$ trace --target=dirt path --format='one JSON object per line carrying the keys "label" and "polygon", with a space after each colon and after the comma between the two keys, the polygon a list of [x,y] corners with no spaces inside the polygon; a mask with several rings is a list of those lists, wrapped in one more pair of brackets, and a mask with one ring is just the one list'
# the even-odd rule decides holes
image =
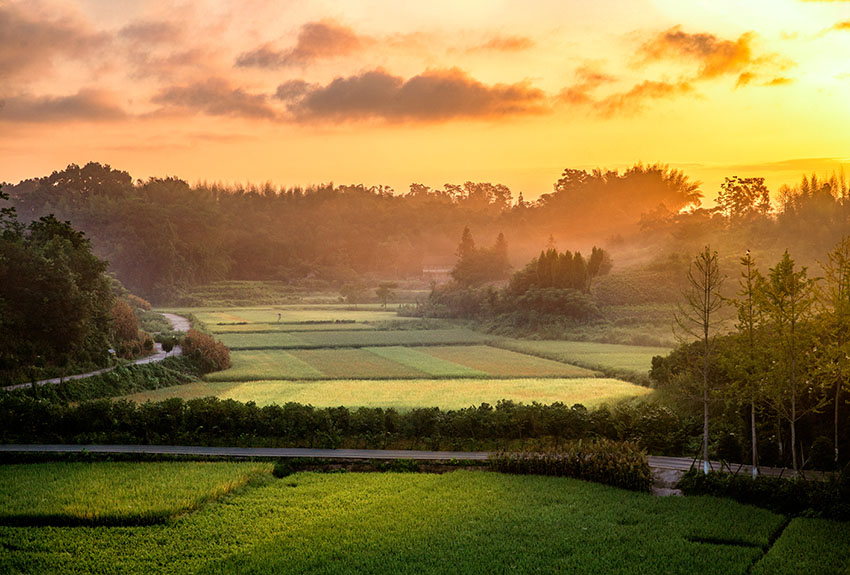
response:
{"label": "dirt path", "polygon": [[[168,353],[164,352],[160,343],[154,343],[154,354],[132,361],[132,364],[146,364],[161,361],[167,357],[179,355],[183,352],[179,345],[175,345],[173,350]],[[64,380],[72,380],[81,379],[101,374],[112,370],[118,366],[114,366],[81,374],[68,375],[63,378],[53,378],[37,381],[36,385],[58,384]],[[173,331],[178,331],[187,332],[191,327],[188,319],[179,315],[168,313],[162,313],[171,324]],[[24,383],[2,388],[8,391],[30,387],[32,383]]]}

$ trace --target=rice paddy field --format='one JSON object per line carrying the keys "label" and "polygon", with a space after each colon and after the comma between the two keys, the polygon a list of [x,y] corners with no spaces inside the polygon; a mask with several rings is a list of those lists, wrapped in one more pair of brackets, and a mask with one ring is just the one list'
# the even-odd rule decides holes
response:
{"label": "rice paddy field", "polygon": [[[0,572],[38,574],[97,573],[147,574],[152,573],[254,574],[267,573],[554,573],[777,574],[809,572],[827,575],[845,573],[850,559],[850,525],[826,521],[788,518],[728,500],[703,497],[662,498],[564,478],[503,475],[484,471],[459,471],[445,474],[351,473],[299,473],[277,480],[266,471],[245,485],[209,498],[195,509],[176,513],[149,524],[63,526],[0,521]],[[16,509],[40,508],[46,516],[61,518],[69,505],[53,497],[56,470],[40,463],[16,468],[28,483],[2,484],[6,500],[23,498]],[[86,473],[93,489],[101,493],[106,507],[132,488],[111,463],[91,463],[74,477],[81,480]],[[171,491],[163,486],[179,481],[199,463],[167,464],[145,470],[153,498],[169,501]],[[135,498],[137,516],[150,506],[144,499]],[[243,464],[247,476],[255,473],[254,464]],[[181,465],[177,475],[166,468],[170,465]],[[78,505],[91,501],[81,494]]]}
{"label": "rice paddy field", "polygon": [[193,315],[231,350],[231,368],[205,376],[205,381],[131,395],[133,401],[161,400],[170,397],[194,398],[208,396],[254,402],[260,405],[294,402],[325,406],[417,408],[421,407],[460,408],[503,399],[526,402],[596,405],[649,396],[649,389],[629,382],[603,377],[600,370],[621,370],[647,373],[653,356],[668,351],[664,348],[558,341],[530,341],[487,335],[446,320],[407,319],[377,306],[354,307],[320,303],[253,307],[172,309]]}
{"label": "rice paddy field", "polygon": [[580,403],[588,407],[630,399],[649,396],[653,390],[616,379],[600,378],[539,378],[489,379],[475,378],[470,379],[338,380],[296,381],[199,382],[138,393],[125,397],[137,402],[160,401],[173,397],[193,399],[211,396],[245,402],[252,401],[261,406],[291,402],[310,404],[316,407],[391,407],[401,411],[424,406],[445,409],[458,409],[487,403],[494,405],[502,399],[526,403],[537,402],[547,404],[559,402],[569,405]]}

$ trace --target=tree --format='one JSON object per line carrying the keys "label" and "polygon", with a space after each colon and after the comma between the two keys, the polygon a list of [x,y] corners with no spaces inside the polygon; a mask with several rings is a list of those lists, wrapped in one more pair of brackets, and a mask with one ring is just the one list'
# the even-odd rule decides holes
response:
{"label": "tree", "polygon": [[[769,348],[774,355],[776,367],[772,384],[768,390],[768,396],[776,412],[790,424],[792,465],[795,476],[799,473],[796,438],[796,423],[805,413],[819,409],[823,404],[823,399],[810,402],[806,408],[801,408],[800,401],[803,389],[801,385],[801,356],[806,347],[811,348],[811,337],[807,323],[811,318],[814,301],[814,280],[808,278],[806,268],[796,269],[795,264],[786,249],[782,258],[761,283],[759,291],[762,316],[766,326],[778,340],[778,345]],[[811,393],[816,390],[806,389]]]}
{"label": "tree", "polygon": [[719,211],[732,221],[739,221],[749,219],[756,216],[766,216],[770,211],[771,206],[768,188],[764,184],[764,178],[759,177],[747,178],[734,177],[727,177],[721,185],[721,190],[715,200]]}
{"label": "tree", "polygon": [[755,479],[759,473],[758,448],[756,420],[756,407],[759,400],[761,391],[757,371],[757,329],[760,323],[759,310],[756,304],[758,295],[756,290],[763,280],[755,265],[755,261],[748,249],[746,255],[740,259],[742,268],[739,286],[738,298],[733,301],[737,311],[738,322],[736,326],[740,335],[743,349],[742,359],[739,363],[741,374],[738,388],[745,400],[749,402],[750,412],[752,469],[752,475]]}
{"label": "tree", "polygon": [[713,360],[712,337],[718,323],[717,312],[724,306],[724,300],[718,292],[725,278],[720,273],[717,254],[706,245],[703,251],[696,256],[691,263],[687,276],[688,286],[684,294],[684,304],[679,304],[675,318],[677,324],[682,331],[681,338],[698,339],[701,343],[701,363],[695,368],[700,377],[699,389],[703,406],[703,471],[707,474],[709,470],[708,442],[709,434],[709,405],[712,383],[710,376],[710,368]]}
{"label": "tree", "polygon": [[850,383],[850,236],[845,236],[842,240],[828,256],[828,261],[822,265],[824,272],[824,279],[818,294],[820,302],[824,309],[822,315],[820,325],[820,344],[817,348],[823,352],[817,364],[821,367],[821,373],[833,386],[833,405],[834,409],[833,426],[834,435],[833,442],[835,464],[839,462],[839,412],[842,392]]}
{"label": "tree", "polygon": [[391,300],[395,297],[395,293],[392,290],[396,288],[397,284],[393,282],[383,282],[379,284],[379,287],[375,291],[376,295],[381,302],[382,307],[385,308],[387,307],[387,302]]}

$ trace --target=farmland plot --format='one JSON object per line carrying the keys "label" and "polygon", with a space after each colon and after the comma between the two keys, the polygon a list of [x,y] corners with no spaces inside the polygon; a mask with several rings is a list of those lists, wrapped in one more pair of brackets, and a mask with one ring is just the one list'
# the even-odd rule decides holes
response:
{"label": "farmland plot", "polygon": [[233,350],[248,349],[332,348],[337,347],[368,347],[373,346],[474,344],[487,342],[491,337],[463,328],[451,329],[348,331],[308,331],[298,332],[297,336],[290,333],[232,333],[222,334],[220,340]]}
{"label": "farmland plot", "polygon": [[[237,492],[166,525],[61,529],[38,527],[0,527],[0,572],[57,573],[117,572],[131,574],[170,573],[472,573],[491,572],[665,574],[776,572],[801,572],[829,575],[845,572],[850,553],[842,523],[794,520],[771,548],[771,541],[781,531],[785,518],[765,510],[711,497],[660,498],[565,478],[522,476],[460,471],[441,475],[413,474],[326,474],[300,473]],[[827,561],[817,561],[816,553],[827,548]]]}
{"label": "farmland plot", "polygon": [[652,357],[658,355],[667,355],[671,349],[664,347],[653,347],[587,342],[550,340],[530,340],[508,339],[496,340],[494,345],[522,353],[526,353],[564,362],[576,362],[586,366],[631,371],[644,374],[650,370]]}
{"label": "farmland plot", "polygon": [[506,377],[577,377],[582,378],[593,377],[595,373],[587,369],[559,362],[502,349],[479,345],[479,346],[443,346],[425,348],[425,352],[437,358],[461,364],[484,372],[493,376]]}

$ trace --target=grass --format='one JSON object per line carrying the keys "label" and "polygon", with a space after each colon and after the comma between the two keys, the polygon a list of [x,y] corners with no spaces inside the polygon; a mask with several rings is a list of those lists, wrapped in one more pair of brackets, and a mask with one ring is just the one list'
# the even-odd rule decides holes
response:
{"label": "grass", "polygon": [[645,374],[650,370],[652,357],[658,355],[667,355],[671,349],[664,347],[653,347],[585,342],[544,340],[539,341],[511,339],[500,339],[493,344],[503,348],[547,358],[557,361],[568,362],[575,362],[592,368],[622,370]]}
{"label": "grass", "polygon": [[217,463],[54,463],[35,465],[0,465],[0,525],[46,524],[51,525],[121,524],[138,525],[165,521],[185,512],[195,510],[205,502],[216,498],[244,484],[257,475],[270,472],[271,464],[255,464]]}
{"label": "grass", "polygon": [[[827,575],[845,572],[850,553],[843,524],[795,520],[771,550],[770,542],[785,522],[782,516],[727,500],[706,497],[660,498],[565,478],[500,475],[493,473],[459,471],[441,475],[411,474],[329,474],[299,473],[281,480],[267,479],[253,487],[237,491],[167,525],[116,528],[108,527],[63,529],[39,527],[0,527],[0,572],[43,574],[110,572],[131,574],[168,573],[356,573],[608,573],[624,575],[642,573],[689,574],[698,573],[745,574],[755,564],[754,573],[805,572]],[[828,548],[828,560],[799,566],[792,561]]]}
{"label": "grass", "polygon": [[[398,346],[368,348],[370,352],[396,362],[418,370],[432,377],[485,377],[489,374],[482,370],[478,370],[465,365],[438,357],[432,354],[433,348],[423,348],[417,349]],[[461,346],[465,349],[469,349],[469,346]]]}
{"label": "grass", "polygon": [[233,333],[221,334],[220,340],[232,350],[249,349],[335,348],[340,347],[369,347],[373,346],[474,344],[488,342],[491,338],[483,334],[462,328],[449,329],[407,330],[345,331],[308,331],[298,332],[297,336],[290,333]]}
{"label": "grass", "polygon": [[426,373],[375,354],[367,349],[300,349],[289,351],[293,356],[320,371],[325,379],[345,378],[368,379],[405,378],[425,377]]}
{"label": "grass", "polygon": [[425,349],[426,353],[440,359],[458,363],[494,376],[507,377],[591,377],[595,375],[592,371],[572,365],[508,350],[479,345],[473,346],[430,347]]}
{"label": "grass", "polygon": [[231,352],[231,367],[224,371],[214,372],[206,375],[207,381],[245,381],[267,379],[318,379],[324,377],[323,373],[312,365],[284,350],[247,350]]}
{"label": "grass", "polygon": [[501,399],[527,403],[535,401],[546,404],[560,401],[568,405],[579,403],[591,407],[624,399],[643,397],[653,392],[647,388],[619,380],[602,378],[566,379],[523,378],[519,379],[420,379],[287,381],[215,382],[199,382],[133,394],[125,398],[138,402],[159,401],[172,397],[188,399],[210,396],[247,402],[252,401],[261,406],[294,402],[322,407],[333,407],[343,405],[349,407],[393,407],[400,410],[407,410],[418,407],[439,407],[443,409],[456,409],[479,405],[483,402],[494,404]]}
{"label": "grass", "polygon": [[186,308],[182,311],[191,312],[203,322],[212,327],[219,323],[278,324],[278,314],[280,314],[280,324],[295,324],[307,322],[321,322],[327,323],[343,322],[401,321],[405,319],[398,316],[395,311],[387,310],[363,308],[355,309],[349,306],[335,305],[302,305],[290,306],[282,305],[280,306],[265,306],[222,308]]}
{"label": "grass", "polygon": [[359,323],[287,323],[268,322],[266,323],[242,323],[208,324],[209,330],[215,334],[238,333],[261,333],[284,332],[321,331],[351,331],[374,330],[378,328],[375,324]]}

